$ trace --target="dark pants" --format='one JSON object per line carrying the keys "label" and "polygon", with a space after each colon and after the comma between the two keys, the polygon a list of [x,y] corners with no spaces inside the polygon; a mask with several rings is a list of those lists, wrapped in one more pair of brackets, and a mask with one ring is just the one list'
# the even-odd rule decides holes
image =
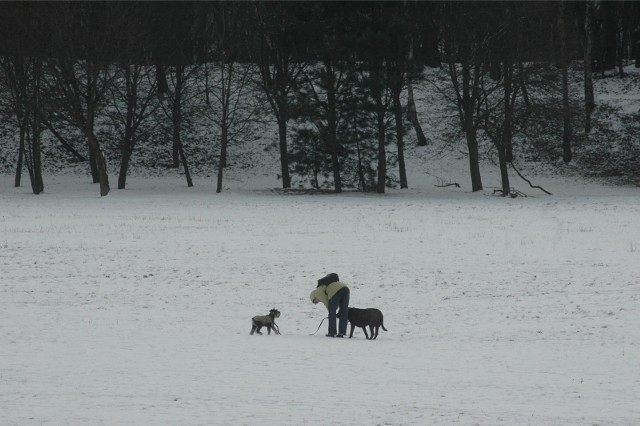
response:
{"label": "dark pants", "polygon": [[350,294],[349,288],[343,287],[329,300],[328,313],[329,324],[328,329],[328,335],[336,335],[336,312],[339,307],[339,334],[346,335],[348,319],[348,310]]}

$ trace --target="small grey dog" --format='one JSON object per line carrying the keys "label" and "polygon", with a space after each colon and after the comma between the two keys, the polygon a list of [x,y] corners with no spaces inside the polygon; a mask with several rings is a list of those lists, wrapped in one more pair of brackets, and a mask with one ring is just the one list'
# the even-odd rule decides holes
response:
{"label": "small grey dog", "polygon": [[[381,326],[384,331],[387,331],[383,324],[383,315],[381,311],[375,308],[369,308],[365,309],[353,308],[348,308],[348,319],[351,325],[351,328],[349,338],[352,338],[355,327],[361,327],[363,330],[367,339],[372,340],[377,338],[379,329]],[[367,333],[367,325],[369,328],[371,333],[371,337]]]}
{"label": "small grey dog", "polygon": [[266,327],[269,335],[271,334],[271,330],[274,330],[275,334],[280,335],[279,328],[275,322],[275,318],[280,318],[280,312],[274,308],[270,310],[269,315],[259,316],[254,316],[252,319],[252,326],[250,334],[251,336],[255,332],[260,335],[262,334],[260,330],[262,327]]}

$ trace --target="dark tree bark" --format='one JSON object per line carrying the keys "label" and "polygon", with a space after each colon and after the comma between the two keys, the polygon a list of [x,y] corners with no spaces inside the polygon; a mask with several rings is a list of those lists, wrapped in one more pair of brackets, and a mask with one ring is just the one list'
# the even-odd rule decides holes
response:
{"label": "dark tree bark", "polygon": [[[259,85],[266,96],[272,111],[277,121],[282,185],[285,189],[291,187],[291,180],[289,162],[287,129],[290,116],[289,94],[297,83],[305,65],[298,59],[294,59],[294,30],[296,19],[290,15],[291,11],[279,3],[274,5],[256,4],[255,11],[256,24],[259,30],[254,49],[256,62],[260,71],[261,78]],[[290,25],[288,32],[282,31],[283,25]]]}
{"label": "dark tree bark", "polygon": [[173,152],[174,166],[182,163],[183,166],[188,187],[193,187],[193,183],[190,174],[188,162],[185,153],[181,137],[182,119],[182,100],[183,94],[184,72],[185,67],[179,64],[176,68],[176,80],[171,109],[172,136],[173,146]]}
{"label": "dark tree bark", "polygon": [[108,32],[117,26],[114,13],[117,6],[110,3],[102,3],[98,6],[82,3],[77,4],[61,3],[58,8],[52,9],[57,13],[51,19],[59,24],[53,35],[52,47],[53,51],[47,72],[48,94],[55,110],[60,112],[61,117],[83,132],[88,144],[91,172],[94,183],[100,182],[100,196],[106,196],[110,190],[106,161],[95,131],[95,122],[104,107],[104,97],[113,77],[109,64],[109,56],[113,48],[113,36],[118,31]]}
{"label": "dark tree bark", "polygon": [[569,85],[568,72],[569,64],[567,42],[568,34],[566,24],[566,3],[564,0],[559,3],[558,25],[560,36],[560,64],[562,76],[562,104],[563,126],[563,161],[568,164],[572,159],[572,133],[571,112],[569,98]]}
{"label": "dark tree bark", "polygon": [[[228,129],[226,124],[222,124],[221,131],[221,135],[220,150],[217,179],[216,194],[222,192],[223,176],[224,170],[226,166],[227,160],[228,136]],[[222,116],[223,123],[227,123],[227,113],[226,108],[222,107],[224,108]]]}
{"label": "dark tree bark", "polygon": [[[114,108],[117,112],[116,119],[123,130],[121,134],[122,141],[120,145],[121,159],[118,180],[118,189],[125,189],[127,176],[131,159],[139,136],[139,130],[141,126],[157,108],[157,103],[153,104],[156,94],[156,82],[152,83],[148,89],[143,91],[140,84],[145,80],[150,81],[146,67],[135,65],[122,65],[122,80],[124,87],[113,86]],[[124,112],[119,107],[122,102],[125,106]]]}
{"label": "dark tree bark", "polygon": [[340,168],[339,153],[340,151],[337,136],[337,123],[338,117],[336,97],[336,90],[337,92],[335,70],[331,60],[324,60],[326,83],[327,107],[327,139],[331,156],[332,169],[334,180],[334,190],[337,194],[342,192],[342,181]]}
{"label": "dark tree bark", "polygon": [[[408,121],[412,124],[416,134],[418,142],[417,143],[418,146],[427,146],[427,140],[425,136],[422,128],[418,119],[414,96],[412,77],[407,77],[407,117]],[[409,66],[413,65],[414,61],[413,54],[413,40],[409,52]]]}
{"label": "dark tree bark", "polygon": [[373,64],[373,69],[370,71],[372,80],[371,89],[371,94],[374,104],[375,120],[376,126],[378,159],[376,192],[380,194],[385,193],[387,172],[386,169],[386,129],[385,120],[387,109],[384,98],[383,79],[381,70],[382,64]]}
{"label": "dark tree bark", "polygon": [[504,61],[502,74],[503,78],[503,91],[504,117],[502,127],[502,133],[500,138],[500,142],[498,146],[499,160],[503,196],[507,196],[511,192],[508,171],[508,163],[512,162],[512,147],[513,125],[513,116],[517,92],[514,88],[513,79],[513,64],[510,59]]}
{"label": "dark tree bark", "polygon": [[83,162],[87,161],[87,158],[77,151],[74,146],[65,139],[55,128],[53,124],[50,120],[43,116],[43,124],[61,144],[64,149],[68,152],[78,161]]}
{"label": "dark tree bark", "polygon": [[402,112],[402,105],[400,100],[400,96],[404,81],[401,70],[396,67],[393,71],[392,96],[392,102],[396,128],[396,137],[399,168],[399,173],[401,189],[408,189],[408,183],[404,152],[404,124]]}
{"label": "dark tree bark", "polygon": [[171,107],[172,139],[172,153],[173,167],[178,168],[180,164],[180,156],[179,152],[182,144],[180,136],[180,131],[182,123],[182,106],[183,84],[183,80],[185,67],[182,65],[177,65],[175,68],[175,85]]}
{"label": "dark tree bark", "polygon": [[[224,175],[228,164],[229,147],[235,142],[241,139],[245,128],[253,115],[256,107],[244,103],[244,99],[253,93],[247,93],[251,76],[252,65],[239,62],[238,58],[244,56],[247,46],[242,38],[243,30],[247,25],[247,8],[244,4],[231,2],[205,4],[204,9],[210,14],[204,31],[205,37],[204,49],[211,57],[215,58],[215,66],[211,68],[205,64],[204,70],[205,104],[212,107],[210,111],[214,123],[219,129],[220,146],[219,150],[216,189],[216,193],[222,192]],[[214,78],[209,75],[211,69],[218,71]]]}
{"label": "dark tree bark", "polygon": [[616,35],[617,31],[616,12],[617,2],[608,2],[607,1],[599,3],[600,17],[602,24],[599,40],[600,48],[600,54],[598,66],[603,78],[605,75],[605,71],[615,69],[616,63]]}
{"label": "dark tree bark", "polygon": [[592,72],[591,66],[592,62],[593,31],[592,24],[592,20],[593,0],[586,0],[586,5],[584,23],[585,37],[584,60],[584,82],[585,104],[585,132],[588,133],[591,131],[591,116],[595,107],[594,96]]}
{"label": "dark tree bark", "polygon": [[[486,73],[487,59],[481,55],[486,52],[487,46],[482,44],[482,38],[478,32],[482,33],[487,27],[487,23],[482,21],[474,22],[459,21],[459,3],[447,5],[447,26],[445,30],[445,47],[446,59],[455,96],[455,101],[462,130],[465,135],[469,159],[470,174],[472,189],[475,192],[483,189],[479,161],[479,151],[477,137],[478,111],[482,93],[480,89],[481,81]],[[469,26],[475,31],[469,32],[463,28]],[[464,19],[470,19],[470,15],[463,14]]]}
{"label": "dark tree bark", "polygon": [[478,104],[480,100],[479,80],[481,67],[478,63],[472,64],[468,62],[462,62],[460,75],[461,81],[459,82],[455,63],[449,63],[450,73],[456,89],[458,100],[458,110],[461,123],[465,136],[467,145],[469,160],[470,174],[473,192],[480,191],[483,189],[479,163],[479,151],[477,137],[476,113]]}
{"label": "dark tree bark", "polygon": [[16,187],[20,187],[23,166],[26,166],[29,173],[30,181],[33,193],[38,194],[44,191],[41,157],[41,140],[42,92],[41,86],[42,76],[42,60],[38,58],[26,58],[20,55],[1,57],[1,66],[6,78],[9,101],[9,108],[15,117],[19,130],[19,137],[18,156],[14,181]]}
{"label": "dark tree bark", "polygon": [[16,170],[14,180],[14,187],[21,187],[21,178],[24,159],[25,145],[25,128],[20,127],[19,133],[20,133],[19,137],[18,160],[17,158]]}
{"label": "dark tree bark", "polygon": [[188,187],[192,187],[193,183],[190,174],[188,161],[184,149],[181,134],[183,123],[183,105],[185,101],[186,81],[191,77],[191,72],[186,73],[186,65],[179,64],[174,67],[174,73],[172,81],[173,85],[173,90],[169,89],[162,97],[162,102],[161,104],[163,112],[169,121],[170,125],[171,145],[172,145],[171,156],[172,162],[170,167],[177,168],[182,164],[185,173],[185,177]]}
{"label": "dark tree bark", "polygon": [[42,109],[41,102],[41,91],[42,63],[39,58],[34,61],[33,80],[33,92],[31,124],[30,128],[32,132],[31,139],[31,161],[28,162],[30,173],[32,176],[31,181],[34,194],[39,194],[44,191],[44,187],[42,171],[41,150],[41,135],[42,131],[41,120],[41,113]]}
{"label": "dark tree bark", "polygon": [[[118,189],[125,189],[126,185],[126,179],[130,161],[132,156],[136,140],[135,130],[135,126],[138,98],[137,83],[135,68],[133,72],[130,66],[126,65],[124,69],[124,79],[125,83],[124,98],[126,106],[126,111],[121,116],[124,127],[124,133],[121,145],[121,158],[119,175],[118,180]],[[116,109],[119,102],[119,98],[116,98]]]}
{"label": "dark tree bark", "polygon": [[427,146],[427,140],[425,136],[422,128],[418,119],[416,107],[414,98],[413,85],[409,78],[407,84],[407,118],[412,124],[416,134],[418,140],[417,145],[420,146]]}

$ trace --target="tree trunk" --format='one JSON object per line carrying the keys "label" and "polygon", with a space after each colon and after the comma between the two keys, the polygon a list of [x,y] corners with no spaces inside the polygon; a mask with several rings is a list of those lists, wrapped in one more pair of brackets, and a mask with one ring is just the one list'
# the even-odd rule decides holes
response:
{"label": "tree trunk", "polygon": [[169,89],[166,76],[164,65],[156,64],[155,66],[156,70],[156,74],[157,88],[158,94],[161,96],[167,93]]}
{"label": "tree trunk", "polygon": [[188,187],[192,187],[193,183],[191,178],[187,160],[181,138],[182,114],[182,94],[183,88],[184,66],[180,65],[176,67],[176,81],[172,107],[172,135],[173,147],[172,151],[173,157],[173,164],[176,169],[182,163]]}
{"label": "tree trunk", "polygon": [[121,152],[122,157],[121,158],[120,168],[118,182],[118,189],[125,189],[128,171],[135,144],[135,137],[132,120],[136,110],[130,110],[128,106],[127,117],[127,127],[125,130],[125,135]]}
{"label": "tree trunk", "polygon": [[100,175],[97,164],[96,153],[95,149],[87,135],[87,142],[89,153],[89,163],[90,171],[93,183],[100,183]]}
{"label": "tree trunk", "polygon": [[178,149],[183,166],[188,187],[192,187],[194,186],[191,178],[187,160],[182,144],[180,144]]}
{"label": "tree trunk", "polygon": [[126,179],[129,165],[132,155],[135,143],[135,136],[134,123],[137,106],[137,87],[135,77],[132,80],[132,74],[129,65],[125,65],[125,69],[126,99],[127,108],[125,122],[125,133],[121,151],[121,159],[119,176],[118,181],[118,189],[125,189],[126,185]]}
{"label": "tree trunk", "polygon": [[39,194],[44,191],[44,187],[42,171],[41,160],[41,139],[39,131],[35,131],[38,133],[33,135],[33,141],[32,139],[33,147],[32,149],[33,153],[33,179],[32,186],[34,194]]}
{"label": "tree trunk", "polygon": [[529,96],[528,91],[525,80],[523,77],[525,73],[523,63],[519,61],[518,65],[519,73],[518,71],[519,84],[519,88],[522,94],[522,97],[525,104],[526,112],[530,111],[532,107],[532,103]]}
{"label": "tree trunk", "polygon": [[562,91],[563,97],[562,101],[563,109],[563,161],[568,164],[572,159],[572,138],[571,115],[569,102],[568,75],[568,67],[565,61],[563,62],[562,69]]}
{"label": "tree trunk", "polygon": [[[361,151],[359,138],[356,137],[355,139],[357,155],[357,161],[358,167],[357,171],[361,189],[362,192],[367,192],[367,188],[365,176],[364,171],[362,155]],[[354,134],[358,135],[358,126],[356,116],[354,113],[353,120],[354,124],[353,128]]]}
{"label": "tree trunk", "polygon": [[376,192],[380,194],[385,193],[386,183],[386,157],[385,138],[386,140],[385,115],[384,106],[382,100],[382,95],[378,89],[375,94],[377,126],[378,146],[378,172]]}
{"label": "tree trunk", "polygon": [[101,151],[98,140],[93,131],[93,125],[90,128],[86,130],[89,143],[94,153],[95,162],[99,177],[100,189],[100,196],[105,196],[109,194],[110,189],[107,171],[106,161]]}
{"label": "tree trunk", "polygon": [[[414,98],[413,85],[410,77],[407,77],[407,89],[408,93],[407,106],[407,118],[409,122],[413,125],[418,141],[417,146],[427,146],[427,140],[422,129],[420,124],[418,120],[416,107]],[[409,63],[412,65],[413,61],[414,41],[412,40],[410,45],[408,57]]]}
{"label": "tree trunk", "polygon": [[383,117],[378,116],[378,179],[377,183],[376,192],[380,194],[385,193],[386,181],[386,160],[385,137],[385,130],[384,121]]}
{"label": "tree trunk", "polygon": [[219,163],[218,167],[217,182],[216,193],[220,193],[222,191],[223,173],[224,169],[226,166],[228,139],[227,118],[226,107],[223,107],[223,114],[221,122],[221,141]]}
{"label": "tree trunk", "polygon": [[[35,60],[33,68],[33,92],[29,107],[30,114],[25,114],[25,120],[31,128],[31,136],[29,146],[30,158],[28,162],[32,189],[34,194],[39,194],[43,192],[44,188],[42,172],[41,155],[41,122],[40,115],[41,105],[40,92],[41,64],[40,60]],[[30,134],[27,130],[27,136]]]}
{"label": "tree trunk", "polygon": [[616,44],[616,36],[617,30],[616,13],[617,3],[613,2],[603,1],[599,6],[603,12],[602,21],[601,41],[602,51],[602,59],[600,65],[603,78],[605,75],[605,70],[611,70],[615,69],[616,63],[616,53],[617,49]]}
{"label": "tree trunk", "polygon": [[364,171],[361,151],[360,144],[359,140],[356,140],[356,144],[358,163],[358,176],[360,184],[361,190],[363,192],[367,192],[367,186]]}
{"label": "tree trunk", "polygon": [[180,130],[181,112],[180,104],[177,105],[179,106],[174,109],[173,134],[173,141],[174,149],[178,155],[179,161],[178,168],[181,162],[183,166],[188,187],[192,187],[193,185],[189,170],[188,163],[181,140]]}
{"label": "tree trunk", "polygon": [[69,143],[64,139],[60,133],[56,131],[52,124],[47,119],[44,123],[46,127],[61,144],[65,150],[74,156],[77,161],[81,161],[83,162],[88,160],[81,154]]}
{"label": "tree trunk", "polygon": [[328,77],[327,86],[327,135],[331,156],[332,166],[334,181],[334,189],[336,193],[342,193],[342,185],[340,168],[339,155],[340,150],[338,145],[337,134],[337,116],[336,93],[334,71],[330,61],[325,61],[325,69]]}
{"label": "tree trunk", "polygon": [[480,191],[483,189],[479,163],[479,154],[476,130],[471,117],[466,124],[465,134],[466,134],[467,145],[469,153],[469,157],[470,173],[472,185],[472,191],[475,192]]}
{"label": "tree trunk", "polygon": [[400,181],[401,189],[408,189],[408,184],[405,161],[404,154],[404,138],[403,140],[404,130],[402,112],[402,106],[400,100],[400,93],[402,85],[398,83],[394,89],[393,98],[394,111],[396,126],[396,131],[397,147]]}
{"label": "tree trunk", "polygon": [[26,132],[26,164],[29,175],[32,192],[37,195],[43,192],[44,187],[43,184],[39,152],[40,148],[40,137],[38,131],[38,127],[35,123],[35,113],[33,120],[29,119],[28,128]]}
{"label": "tree trunk", "polygon": [[616,60],[618,67],[618,74],[619,78],[624,78],[625,76],[623,64],[624,56],[624,47],[625,43],[624,36],[624,32],[621,33],[617,32],[616,37]]}
{"label": "tree trunk", "polygon": [[563,137],[563,161],[568,164],[572,158],[572,140],[571,113],[569,99],[568,63],[566,17],[566,5],[565,1],[561,1],[559,7],[558,23],[561,41],[560,63],[562,75],[562,93]]}
{"label": "tree trunk", "polygon": [[33,131],[32,136],[32,147],[31,151],[32,155],[33,179],[32,186],[34,194],[39,194],[43,192],[44,188],[42,172],[41,151],[41,130],[39,108],[40,110],[39,87],[34,88],[35,92],[36,90],[33,114],[33,120],[32,127]]}
{"label": "tree trunk", "polygon": [[180,155],[181,143],[179,134],[181,125],[181,118],[182,98],[183,82],[184,66],[178,65],[180,66],[176,66],[176,77],[175,90],[173,98],[172,111],[173,138],[172,151],[173,167],[178,168],[180,164]]}
{"label": "tree trunk", "polygon": [[407,118],[413,126],[417,136],[418,141],[417,146],[427,146],[427,140],[422,129],[420,124],[418,120],[414,97],[412,81],[409,78],[407,81],[408,94],[407,107]]}
{"label": "tree trunk", "polygon": [[25,134],[24,123],[20,123],[20,137],[18,154],[18,158],[16,167],[16,171],[14,183],[14,187],[20,187],[21,183],[21,178],[24,158],[25,146]]}
{"label": "tree trunk", "polygon": [[280,157],[282,182],[283,188],[286,189],[291,187],[291,179],[289,171],[289,166],[287,142],[287,118],[286,107],[281,103],[279,107],[278,124]]}
{"label": "tree trunk", "polygon": [[124,148],[123,147],[119,174],[118,183],[118,189],[125,189],[126,185],[126,179],[131,156],[131,150]]}
{"label": "tree trunk", "polygon": [[592,18],[593,0],[586,0],[586,7],[584,24],[585,34],[584,71],[585,110],[585,132],[589,133],[591,129],[591,116],[595,106],[594,97],[592,71],[591,67],[592,61],[593,31],[591,23]]}
{"label": "tree trunk", "polygon": [[474,120],[476,107],[476,104],[479,100],[478,88],[480,76],[480,64],[474,64],[474,79],[472,83],[471,74],[471,63],[463,63],[462,67],[463,89],[462,97],[463,119],[463,123],[469,155],[470,174],[473,192],[481,191],[483,188],[481,177],[479,162],[479,151],[477,139],[477,132]]}
{"label": "tree trunk", "polygon": [[498,146],[499,163],[501,175],[502,193],[504,197],[510,194],[510,183],[509,179],[505,148],[504,146]]}
{"label": "tree trunk", "polygon": [[510,192],[510,185],[508,171],[508,162],[513,161],[512,152],[512,132],[513,112],[516,94],[513,87],[513,64],[509,61],[505,60],[503,67],[503,87],[504,117],[502,128],[502,133],[500,136],[500,141],[498,145],[499,163],[501,174],[502,190],[503,196],[507,196]]}

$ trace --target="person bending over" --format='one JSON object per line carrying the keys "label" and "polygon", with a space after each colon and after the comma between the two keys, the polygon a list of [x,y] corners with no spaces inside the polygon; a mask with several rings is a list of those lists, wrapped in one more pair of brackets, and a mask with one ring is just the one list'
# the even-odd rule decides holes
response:
{"label": "person bending over", "polygon": [[[343,338],[347,331],[348,311],[350,292],[348,286],[340,281],[337,273],[331,273],[318,280],[317,288],[311,292],[310,297],[311,301],[315,304],[322,302],[326,307],[328,311],[328,318],[329,320],[327,337],[336,337]],[[336,329],[337,309],[339,308],[339,330]]]}

